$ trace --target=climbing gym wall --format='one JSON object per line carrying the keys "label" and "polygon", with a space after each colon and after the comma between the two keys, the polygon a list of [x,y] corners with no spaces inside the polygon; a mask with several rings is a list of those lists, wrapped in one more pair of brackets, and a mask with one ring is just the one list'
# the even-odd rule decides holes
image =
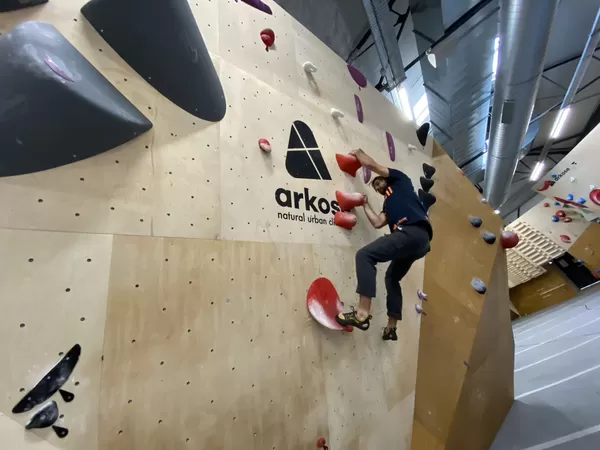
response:
{"label": "climbing gym wall", "polygon": [[[481,215],[487,228],[490,209],[476,200],[456,213],[468,184],[446,155],[434,158],[443,166],[434,178],[439,204],[431,209],[436,236],[431,256],[414,264],[404,281],[404,315],[397,342],[382,342],[379,327],[386,323],[382,266],[370,331],[330,331],[311,318],[306,309],[307,291],[318,277],[328,278],[347,307],[355,302],[354,256],[357,249],[385,232],[372,229],[361,210],[351,231],[334,225],[338,191],[367,193],[376,211],[383,200],[366,185],[372,175],[360,168],[354,177],[339,170],[336,155],[361,147],[382,164],[405,170],[417,187],[424,163],[432,163],[433,139],[421,145],[414,126],[362,77],[273,2],[221,0],[174,1],[51,0],[45,4],[0,13],[0,112],[0,187],[1,297],[0,356],[9,368],[0,374],[0,428],[13,448],[111,449],[164,448],[282,449],[313,448],[318,437],[326,438],[330,449],[411,448],[417,366],[439,356],[427,339],[459,342],[463,352],[475,337],[476,319],[496,288],[491,274],[499,244],[487,245],[469,224],[467,214]],[[451,407],[439,386],[440,397],[417,396],[417,420],[434,409],[436,420],[448,420]],[[439,361],[434,370],[454,373],[450,404],[458,402],[466,354]],[[432,326],[463,297],[473,303],[443,338]],[[419,349],[421,316],[415,311],[425,275],[430,287],[425,344]],[[474,275],[488,284],[489,293],[482,297],[469,286]],[[460,265],[463,277],[452,279],[443,273]],[[466,264],[455,264],[465,246],[471,249]],[[24,434],[21,425],[49,425]],[[423,368],[419,370],[426,387],[433,381]],[[32,85],[44,95],[29,100]],[[499,233],[499,223],[490,218],[490,230]]]}
{"label": "climbing gym wall", "polygon": [[[449,449],[488,449],[513,402],[513,380],[514,344],[510,321],[507,276],[505,251],[499,243],[489,244],[482,239],[483,232],[499,234],[502,227],[501,219],[481,199],[480,194],[466,178],[460,175],[456,166],[435,142],[433,163],[437,169],[437,183],[433,190],[438,199],[430,214],[431,221],[437,234],[432,243],[432,249],[425,262],[424,288],[431,299],[423,304],[426,315],[421,320],[412,450]],[[485,283],[486,291],[480,294],[470,286],[474,277]],[[472,222],[480,227],[469,225],[469,215]]]}

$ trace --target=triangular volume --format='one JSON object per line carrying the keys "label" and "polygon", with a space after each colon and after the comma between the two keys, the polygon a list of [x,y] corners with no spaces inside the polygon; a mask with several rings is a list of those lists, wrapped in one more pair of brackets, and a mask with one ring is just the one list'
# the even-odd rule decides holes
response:
{"label": "triangular volume", "polygon": [[218,122],[224,117],[226,110],[225,96],[220,81],[187,0],[91,0],[81,10],[83,15],[115,51],[139,74],[149,83],[175,104],[191,114],[204,120]]}
{"label": "triangular volume", "polygon": [[16,10],[32,6],[34,6],[48,2],[48,0],[0,0],[0,12],[4,12]]}
{"label": "triangular volume", "polygon": [[133,139],[151,128],[152,124],[115,88],[51,25],[33,21],[22,23],[0,37],[0,157],[0,177],[30,173],[57,167],[102,153]]}

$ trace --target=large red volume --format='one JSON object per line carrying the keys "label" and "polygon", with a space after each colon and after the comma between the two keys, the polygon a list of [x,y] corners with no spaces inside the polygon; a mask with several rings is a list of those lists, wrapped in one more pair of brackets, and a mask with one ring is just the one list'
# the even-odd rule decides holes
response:
{"label": "large red volume", "polygon": [[336,190],[335,195],[338,203],[342,211],[348,211],[358,206],[362,206],[365,202],[365,198],[364,194],[358,193],[347,193]]}
{"label": "large red volume", "polygon": [[356,225],[357,221],[357,217],[353,214],[345,212],[336,212],[334,216],[334,225],[350,230]]}
{"label": "large red volume", "polygon": [[354,177],[356,175],[356,171],[362,166],[355,156],[351,155],[336,154],[336,159],[339,167],[343,171]]}
{"label": "large red volume", "polygon": [[335,318],[342,310],[343,305],[333,284],[326,278],[322,277],[313,281],[310,286],[307,293],[307,307],[312,317],[318,322],[325,327],[334,330],[344,330],[352,332],[354,328],[349,326],[343,327],[336,322]]}

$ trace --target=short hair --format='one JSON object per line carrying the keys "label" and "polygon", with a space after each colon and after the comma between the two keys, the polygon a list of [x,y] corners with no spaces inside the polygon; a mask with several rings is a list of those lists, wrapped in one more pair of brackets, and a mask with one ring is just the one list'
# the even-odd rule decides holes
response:
{"label": "short hair", "polygon": [[372,180],[370,184],[373,189],[375,189],[374,186],[375,182],[378,180],[386,180],[387,182],[387,178],[383,176],[377,176]]}

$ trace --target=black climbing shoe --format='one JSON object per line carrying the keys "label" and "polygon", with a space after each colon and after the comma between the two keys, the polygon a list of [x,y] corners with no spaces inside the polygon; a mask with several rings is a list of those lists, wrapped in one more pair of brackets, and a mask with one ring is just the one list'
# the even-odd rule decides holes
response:
{"label": "black climbing shoe", "polygon": [[425,163],[423,163],[422,168],[423,168],[423,172],[426,178],[431,179],[436,172],[436,168]]}
{"label": "black climbing shoe", "polygon": [[384,327],[383,332],[382,339],[385,341],[390,340],[395,341],[399,340],[398,339],[396,331],[396,327],[392,328]]}
{"label": "black climbing shoe", "polygon": [[419,189],[418,193],[418,197],[425,207],[426,211],[429,210],[430,207],[435,204],[437,200],[435,196],[433,194],[423,191],[425,190]]}
{"label": "black climbing shoe", "polygon": [[425,124],[421,125],[416,132],[419,141],[422,146],[425,146],[429,132],[430,128],[430,124],[428,123],[423,123]]}
{"label": "black climbing shoe", "polygon": [[357,318],[357,311],[351,306],[351,312],[345,313],[339,313],[336,317],[336,322],[343,326],[352,326],[364,331],[368,329],[370,325],[370,319],[373,317],[369,315],[366,319],[362,321]]}
{"label": "black climbing shoe", "polygon": [[434,181],[428,178],[422,176],[421,178],[420,176],[420,182],[421,186],[425,192],[429,192],[435,183]]}

